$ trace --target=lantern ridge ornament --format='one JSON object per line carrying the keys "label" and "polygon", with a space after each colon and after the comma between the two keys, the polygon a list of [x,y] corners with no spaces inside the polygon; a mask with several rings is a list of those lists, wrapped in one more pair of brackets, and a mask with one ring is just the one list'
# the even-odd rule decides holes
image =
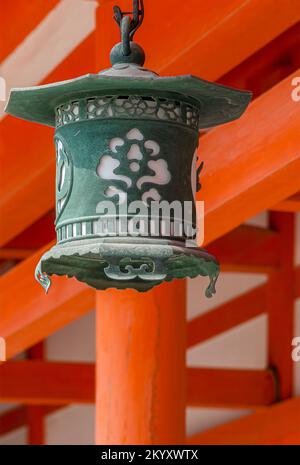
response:
{"label": "lantern ridge ornament", "polygon": [[[110,55],[112,67],[97,74],[90,74],[62,82],[29,88],[12,89],[6,110],[8,114],[55,128],[56,164],[56,223],[57,244],[43,255],[36,269],[36,278],[47,292],[50,286],[50,275],[67,275],[100,290],[111,288],[124,289],[131,288],[141,292],[146,291],[163,282],[186,277],[208,276],[210,281],[205,295],[210,298],[215,292],[215,285],[219,272],[219,263],[202,248],[187,246],[196,237],[197,219],[195,204],[196,191],[200,189],[199,174],[203,167],[196,156],[200,129],[213,127],[239,118],[250,103],[251,93],[233,89],[202,80],[193,76],[162,77],[143,67],[145,56],[143,49],[133,41],[134,34],[143,21],[144,14],[143,1],[134,0],[133,18],[114,6],[114,18],[120,27],[122,41],[113,48]],[[190,219],[176,216],[174,204],[183,212],[186,205],[190,205]],[[133,206],[141,213],[137,218]],[[163,212],[162,206],[170,208]]]}

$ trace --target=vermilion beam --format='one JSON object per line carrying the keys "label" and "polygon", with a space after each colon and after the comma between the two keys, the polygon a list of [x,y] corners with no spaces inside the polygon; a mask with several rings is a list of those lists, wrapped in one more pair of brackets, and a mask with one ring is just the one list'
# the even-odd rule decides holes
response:
{"label": "vermilion beam", "polygon": [[41,2],[40,0],[32,0],[29,2],[25,2],[22,0],[16,0],[13,2],[2,2],[1,7],[1,30],[4,38],[6,39],[1,41],[0,56],[0,62],[6,58],[26,37],[44,18],[59,1],[60,0],[49,0]]}
{"label": "vermilion beam", "polygon": [[248,89],[253,92],[255,98],[267,91],[277,83],[285,78],[300,66],[300,20],[296,24],[285,31],[248,58],[221,78],[218,82],[225,85],[242,89]]}
{"label": "vermilion beam", "polygon": [[21,427],[27,424],[27,411],[26,407],[18,407],[7,411],[7,412],[1,414],[0,417],[0,436],[1,436]]}
{"label": "vermilion beam", "polygon": [[34,272],[41,255],[52,244],[48,244],[48,246],[20,264],[12,270],[1,277],[0,282],[1,315],[0,322],[0,336],[5,339],[8,359],[40,341],[70,322],[78,318],[95,307],[95,293],[92,289],[73,279],[61,278],[53,278],[50,292],[46,298],[43,288],[34,280]]}
{"label": "vermilion beam", "polygon": [[236,326],[245,322],[250,319],[254,318],[266,311],[266,286],[262,285],[227,302],[193,319],[188,322],[187,337],[187,347],[189,348],[195,345],[200,344],[211,338],[231,329]]}
{"label": "vermilion beam", "polygon": [[290,212],[300,212],[300,193],[298,192],[292,196],[285,199],[274,206],[272,208],[273,211]]}
{"label": "vermilion beam", "polygon": [[[0,222],[0,247],[10,241],[48,212],[53,209],[55,200],[54,184],[55,174],[55,155],[52,129],[20,120],[7,116],[0,123],[0,165],[5,166],[5,170],[1,170],[0,179],[0,207],[1,217],[9,220]],[[74,76],[94,72],[94,35],[91,35],[51,73],[43,83],[52,82],[73,78]],[[24,150],[26,146],[26,157],[22,155]]]}
{"label": "vermilion beam", "polygon": [[[191,406],[206,406],[238,408],[259,408],[270,404],[276,400],[276,389],[275,378],[270,370],[246,370],[195,368],[186,369],[184,363],[179,380],[178,351],[170,338],[181,330],[175,324],[171,326],[169,340],[157,340],[153,323],[149,324],[149,311],[141,311],[143,319],[139,329],[134,328],[126,310],[125,301],[123,324],[123,330],[115,326],[118,333],[122,332],[126,338],[126,329],[132,326],[131,337],[125,348],[123,358],[116,354],[116,342],[110,354],[111,368],[105,364],[104,353],[100,358],[101,365],[96,376],[102,376],[100,393],[103,416],[99,416],[102,433],[108,435],[115,441],[122,430],[125,440],[129,441],[134,433],[136,441],[144,441],[147,433],[149,442],[155,439],[148,432],[149,424],[152,428],[151,432],[158,441],[174,441],[174,433],[178,434],[178,421],[182,419],[175,408],[180,399],[180,407]],[[55,410],[61,406],[73,403],[95,403],[95,365],[90,363],[74,363],[35,361],[10,361],[0,366],[0,402],[16,402],[28,405],[27,410],[40,406],[38,413],[42,416]],[[13,410],[0,417],[0,423],[5,431],[14,423],[18,426],[26,417],[22,412]],[[156,366],[151,358],[151,347],[158,347],[164,347],[164,354]],[[148,334],[153,336],[153,340],[145,344],[140,334],[145,323],[148,328]],[[163,429],[168,424],[167,412],[173,420],[172,431]],[[104,421],[110,418],[115,411],[114,429],[110,430],[110,423]],[[115,401],[109,405],[104,402],[110,394]],[[127,413],[125,424],[121,420],[125,409]],[[169,353],[175,354],[169,364],[167,358]],[[124,375],[122,380],[119,372],[123,365]],[[162,315],[161,323],[167,322],[167,316]],[[116,383],[107,388],[108,384],[112,381],[112,375]],[[96,390],[96,402],[99,395],[100,384]],[[139,370],[134,365],[136,360],[140,361]],[[187,379],[187,391],[181,388],[185,386],[185,375]],[[139,352],[135,352],[136,342],[140,347]],[[155,419],[151,416],[154,407]],[[181,434],[185,429],[181,423]],[[126,397],[128,404],[122,404]],[[116,319],[114,314],[112,318],[114,324]],[[49,412],[45,406],[51,406]],[[168,388],[173,385],[171,392]],[[103,338],[106,343],[108,338]]]}
{"label": "vermilion beam", "polygon": [[293,213],[270,212],[270,226],[280,234],[280,251],[279,255],[280,263],[280,269],[270,275],[267,286],[267,304],[269,329],[268,340],[269,366],[274,367],[277,372],[279,380],[279,394],[281,399],[286,399],[292,396],[293,388],[293,361],[291,355],[291,342],[294,336],[294,259],[295,237],[295,219]]}
{"label": "vermilion beam", "polygon": [[298,175],[300,168],[300,141],[299,137],[300,117],[299,105],[291,99],[291,80],[300,74],[299,70],[253,102],[249,109],[240,120],[215,129],[206,134],[202,139],[201,154],[206,167],[202,190],[198,196],[198,200],[205,199],[206,210],[205,231],[205,242],[208,243],[225,234],[252,216],[269,208],[283,199],[299,191],[300,184]]}
{"label": "vermilion beam", "polygon": [[[20,407],[13,408],[4,413],[0,414],[0,436],[11,432],[17,429],[27,425],[28,421],[28,406],[22,406]],[[62,406],[49,405],[51,406],[45,406],[41,407],[43,417],[54,412],[59,409],[64,407]],[[33,406],[36,408],[37,406]]]}
{"label": "vermilion beam", "polygon": [[185,439],[185,369],[185,352],[186,346],[185,331],[186,327],[185,302],[185,282],[167,283],[146,293],[138,293],[134,291],[107,291],[97,293],[97,319],[96,382],[96,444],[183,444]]}
{"label": "vermilion beam", "polygon": [[[147,59],[146,66],[164,74],[187,74],[191,73],[201,76],[206,79],[215,80],[236,66],[294,24],[300,19],[299,6],[297,0],[288,0],[284,2],[270,0],[256,1],[232,0],[210,3],[204,0],[190,0],[176,5],[173,0],[145,0],[145,19],[143,27],[138,31],[135,40],[143,46],[147,53]],[[99,49],[97,57],[100,68],[107,66],[110,49],[119,39],[119,34],[116,26],[112,26],[111,19],[113,1],[98,0],[101,6],[98,10],[100,28],[97,30]],[[122,10],[132,11],[132,0],[126,0],[122,2]]]}
{"label": "vermilion beam", "polygon": [[240,408],[251,409],[269,405],[276,401],[276,383],[275,378],[272,372],[267,370],[248,370],[226,369],[198,368],[188,368],[187,373],[187,401],[189,406],[198,407]]}
{"label": "vermilion beam", "polygon": [[222,270],[231,271],[241,270],[259,273],[264,272],[270,272],[277,268],[279,264],[279,235],[274,231],[258,227],[246,225],[242,225],[210,244],[207,248],[210,253],[217,257],[222,266]]}
{"label": "vermilion beam", "polygon": [[[32,405],[27,408],[27,421],[28,425],[27,430],[27,443],[30,445],[43,445],[45,442],[45,426],[44,411],[44,407],[39,405]],[[31,347],[27,352],[27,357],[31,360],[38,360],[42,361],[45,357],[45,344],[43,340],[37,344]]]}
{"label": "vermilion beam", "polygon": [[5,363],[0,366],[0,394],[1,402],[14,402],[26,404],[47,405],[62,405],[74,403],[91,403],[94,399],[94,383],[95,377],[93,364],[75,363],[62,363],[38,361],[11,361]]}
{"label": "vermilion beam", "polygon": [[3,260],[11,260],[13,259],[22,260],[29,257],[34,254],[35,250],[26,249],[22,249],[14,248],[16,249],[10,248],[0,248],[0,259]]}
{"label": "vermilion beam", "polygon": [[240,419],[220,426],[188,438],[188,444],[203,445],[272,445],[289,444],[300,445],[300,434],[299,430],[300,418],[300,398],[295,398],[267,408],[263,411],[244,417]]}

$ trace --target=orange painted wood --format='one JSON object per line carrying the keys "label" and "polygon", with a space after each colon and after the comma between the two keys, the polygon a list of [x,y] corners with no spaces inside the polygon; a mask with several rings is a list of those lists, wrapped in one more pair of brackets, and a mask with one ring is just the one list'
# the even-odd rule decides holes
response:
{"label": "orange painted wood", "polygon": [[[96,360],[96,444],[182,444],[185,439],[185,375],[186,321],[185,309],[186,303],[186,290],[184,281],[163,285],[147,293],[140,294],[135,291],[109,291],[97,293],[97,322],[96,337],[97,341]],[[96,61],[98,69],[108,66],[108,54],[105,49],[107,44],[119,42],[118,26],[111,24],[112,2],[107,2],[98,9],[96,37]],[[132,7],[132,2],[124,2],[121,10]],[[157,3],[156,7],[164,9],[164,3]],[[173,10],[177,18],[180,11]]]}
{"label": "orange painted wood", "polygon": [[276,231],[280,233],[281,240],[280,259],[280,270],[271,274],[268,281],[267,290],[267,303],[269,332],[268,337],[269,359],[269,366],[276,369],[279,380],[280,398],[285,399],[291,397],[293,390],[293,363],[291,355],[291,342],[294,336],[294,255],[295,233],[295,223],[294,214],[288,213],[272,212],[270,215],[270,226]]}
{"label": "orange painted wood", "polygon": [[35,250],[36,251],[47,244],[56,239],[55,229],[53,226],[55,222],[55,213],[54,208],[52,211],[48,212],[44,215],[41,218],[24,230],[5,246],[8,248],[14,248],[19,249],[19,248]]}
{"label": "orange painted wood", "polygon": [[294,278],[294,297],[296,298],[300,298],[300,267],[297,267],[295,271]]}
{"label": "orange painted wood", "polygon": [[189,348],[206,341],[232,328],[260,315],[266,311],[266,286],[262,285],[227,302],[189,321],[187,331],[187,347]]}
{"label": "orange painted wood", "polygon": [[93,364],[79,363],[65,363],[47,362],[35,360],[25,361],[11,361],[4,363],[0,366],[0,396],[1,402],[14,402],[32,405],[62,405],[74,403],[92,403],[94,400],[94,394],[95,370]]}
{"label": "orange painted wood", "polygon": [[27,35],[31,33],[51,10],[59,3],[59,0],[31,0],[29,1],[19,0],[1,2],[1,33],[2,37],[0,51],[0,62],[13,52],[15,48],[25,40]]}
{"label": "orange painted wood", "polygon": [[45,341],[41,341],[28,349],[27,353],[28,359],[35,360],[33,359],[43,360],[45,357],[46,348],[45,347]]}
{"label": "orange painted wood", "polygon": [[163,284],[158,288],[144,294],[133,291],[113,291],[97,293],[97,324],[96,393],[96,444],[156,444],[183,444],[185,439],[185,349],[186,345],[185,332],[185,288],[183,280],[175,283]]}
{"label": "orange painted wood", "polygon": [[25,249],[0,248],[0,259],[9,260],[17,259],[18,260],[22,260],[29,257],[34,254],[35,250]]}
{"label": "orange painted wood", "polygon": [[0,278],[0,337],[5,338],[8,359],[40,341],[70,322],[78,318],[94,308],[95,302],[95,291],[74,279],[53,277],[51,289],[46,298],[43,288],[35,281],[34,271],[41,255],[53,244],[48,244],[47,246],[28,259]]}
{"label": "orange painted wood", "polygon": [[298,174],[300,170],[300,141],[299,137],[300,117],[299,106],[291,98],[291,78],[300,75],[300,69],[291,76],[254,101],[246,113],[240,120],[212,130],[202,138],[201,150],[200,155],[205,164],[205,173],[202,181],[203,187],[198,196],[199,200],[205,199],[206,214],[205,221],[205,244],[210,242],[225,234],[252,216],[266,209],[299,190],[300,183]]}
{"label": "orange painted wood", "polygon": [[[136,41],[142,45],[146,52],[147,59],[146,66],[165,75],[193,73],[207,79],[215,80],[226,73],[298,21],[300,16],[298,0],[290,0],[275,2],[271,0],[255,1],[233,0],[223,0],[213,3],[209,3],[205,0],[190,0],[186,2],[180,2],[180,8],[171,0],[144,0],[145,6],[145,20],[143,26],[136,35]],[[117,27],[112,31],[111,19],[113,2],[106,2],[98,10],[98,20],[99,26],[97,32],[101,49],[98,53],[100,67],[107,66],[107,57],[112,46],[119,37]],[[132,0],[123,0],[122,9],[132,10]]]}
{"label": "orange painted wood", "polygon": [[[0,210],[1,218],[9,218],[9,221],[0,221],[0,246],[4,245],[10,241],[48,212],[53,209],[55,200],[55,150],[53,141],[54,131],[49,128],[23,121],[13,117],[7,116],[0,123],[0,166],[5,166],[5,170],[0,171]],[[72,78],[79,75],[94,71],[94,35],[92,34],[63,61],[41,84]],[[21,155],[24,151],[24,143],[26,147],[26,157]],[[29,174],[24,176],[24,172]]]}
{"label": "orange painted wood", "polygon": [[[27,406],[27,420],[28,424],[27,431],[27,443],[30,445],[43,445],[45,442],[45,430],[44,411],[44,407],[40,405],[36,405],[32,406]],[[28,359],[33,360],[43,360],[45,357],[45,343],[46,342],[42,341],[37,344],[29,348],[27,352]]]}
{"label": "orange painted wood", "polygon": [[[117,405],[103,406],[105,412],[119,408],[119,417],[124,408],[128,410],[126,420],[116,423],[117,433],[120,427],[126,430],[123,437],[127,438],[131,430],[147,430],[147,420],[153,427],[152,434],[175,434],[173,433],[163,433],[162,428],[167,423],[166,410],[171,409],[170,402],[175,409],[177,401],[174,394],[179,394],[185,403],[181,390],[186,374],[187,382],[186,404],[190,406],[216,406],[239,408],[257,408],[270,404],[275,400],[276,390],[274,377],[271,371],[198,368],[188,368],[181,371],[181,378],[176,380],[180,385],[175,389],[174,384],[171,393],[167,391],[170,383],[175,383],[176,371],[176,350],[172,362],[172,372],[170,377],[171,368],[166,370],[171,379],[161,373],[163,361],[150,360],[149,351],[143,349],[141,356],[148,354],[141,368],[133,372],[133,364],[136,357],[130,357],[128,367],[129,376],[124,374],[124,379],[108,389],[107,382],[112,382],[111,377],[105,378],[107,371],[100,370],[101,381],[107,389],[106,397],[111,395],[116,399]],[[41,437],[41,433],[38,429],[41,418],[63,405],[74,403],[95,403],[95,369],[94,364],[54,362],[32,360],[30,361],[10,361],[0,366],[0,402],[15,402],[27,404],[27,421],[33,423],[33,438]],[[145,424],[142,423],[141,416],[136,409],[136,403],[140,406],[145,416]],[[102,418],[101,423],[108,429],[110,415]],[[117,369],[120,365],[120,360],[115,360],[115,376],[119,381],[119,375]],[[148,364],[157,369],[158,377],[153,379],[152,370],[149,370]],[[157,417],[157,422],[150,416],[153,406]],[[179,419],[178,412],[172,411],[171,415],[174,420]],[[131,411],[127,406],[122,407],[124,399],[131,405]],[[24,418],[20,412],[14,414],[16,418]],[[129,332],[135,340],[136,331]],[[50,410],[46,410],[46,405],[51,406]],[[170,400],[164,400],[165,396],[169,396]],[[133,422],[140,417],[140,422]],[[149,401],[142,404],[145,398]],[[166,349],[170,352],[172,347]],[[166,358],[164,353],[162,359]],[[96,388],[96,399],[98,393]]]}
{"label": "orange painted wood", "polygon": [[21,427],[26,425],[27,421],[27,411],[25,407],[18,407],[7,411],[7,412],[1,414],[0,417],[0,436],[1,436]]}
{"label": "orange painted wood", "polygon": [[300,435],[299,431],[300,417],[300,398],[296,398],[268,407],[264,410],[209,430],[188,438],[188,444],[203,445],[270,445],[291,444],[300,445]]}
{"label": "orange painted wood", "polygon": [[221,265],[222,269],[230,270],[234,271],[242,268],[248,270],[259,272],[270,272],[279,265],[279,261],[278,257],[279,251],[279,236],[276,232],[262,228],[246,225],[242,225],[210,244],[207,249],[213,255],[217,257]]}
{"label": "orange painted wood", "polygon": [[272,208],[273,211],[292,212],[300,212],[300,194],[299,192],[294,195],[283,200],[273,207]]}
{"label": "orange painted wood", "polygon": [[289,28],[251,56],[218,80],[221,84],[242,89],[252,90],[255,98],[265,92],[299,68],[300,64],[300,20],[295,25]]}
{"label": "orange painted wood", "polygon": [[[11,432],[17,429],[27,425],[28,421],[28,408],[30,407],[24,406],[13,408],[4,413],[0,414],[0,436]],[[42,412],[44,417],[49,414],[53,413],[59,409],[63,408],[65,406],[58,406],[53,405],[49,406],[42,406]]]}
{"label": "orange painted wood", "polygon": [[187,405],[193,407],[243,408],[248,409],[258,408],[269,405],[276,400],[276,384],[274,376],[272,372],[267,370],[249,370],[227,369],[201,368],[188,368],[187,373]]}
{"label": "orange painted wood", "polygon": [[[205,183],[209,210],[206,223],[207,242],[236,226],[247,217],[265,208],[290,194],[286,191],[294,190],[295,176],[298,160],[286,165],[284,159],[289,160],[291,153],[299,153],[298,122],[297,115],[292,113],[291,108],[298,109],[286,96],[290,90],[290,83],[288,79],[254,103],[250,110],[251,118],[244,117],[241,121],[213,131],[202,138],[202,149],[206,164]],[[45,150],[38,150],[40,156],[37,157],[36,147],[32,152],[26,149],[26,166],[21,172],[25,169],[31,172],[33,167],[37,165],[37,172],[33,182],[28,184],[28,177],[20,187],[19,173],[15,168],[21,161],[18,155],[22,150],[21,146],[8,156],[8,146],[17,139],[12,137],[14,130],[10,130],[6,133],[7,141],[5,154],[5,160],[13,164],[11,172],[7,176],[7,185],[0,198],[3,203],[1,210],[3,217],[14,219],[15,223],[1,222],[1,237],[4,242],[14,236],[37,217],[53,205],[53,193],[48,197],[49,189],[53,188],[51,173],[46,170],[44,178],[40,181],[38,172],[44,173],[39,164],[39,159],[44,156]],[[59,327],[55,318],[48,312],[49,322],[46,317],[42,319],[43,324],[39,324],[37,308],[41,308],[42,315],[45,304],[30,307],[42,297],[42,292],[29,276],[30,280],[26,282],[27,286],[20,285],[16,294],[20,294],[20,298],[14,297],[10,314],[4,310],[5,318],[0,324],[0,329],[8,336],[15,333],[12,327],[8,329],[6,325],[13,321],[15,311],[25,306],[21,301],[21,295],[25,289],[33,289],[26,294],[25,313],[31,311],[36,312],[37,323],[33,323],[36,316],[20,318],[18,324],[20,337],[14,339],[18,345],[11,349],[12,354],[41,339],[48,329],[52,331]],[[75,52],[70,59],[74,64],[64,73],[71,77],[74,71],[75,62],[83,63]],[[8,289],[22,278],[22,273],[13,274],[9,273],[11,281],[8,285]],[[64,315],[64,324],[68,319],[68,312],[61,303],[59,315]],[[27,144],[32,138],[28,137],[29,124],[19,122],[27,136]],[[37,141],[41,142],[38,126],[33,125]],[[36,209],[36,198],[45,203]],[[48,157],[53,160],[53,149],[49,147]],[[224,163],[224,153],[230,154],[230,158]],[[215,189],[222,179],[222,190]],[[253,136],[253,127],[260,128]],[[32,208],[23,208],[23,202]],[[33,270],[33,261],[27,271]],[[255,171],[257,165],[259,169],[257,178]],[[56,306],[51,306],[56,316]],[[285,114],[284,119],[280,116],[281,112]],[[203,198],[207,198],[203,189]],[[281,152],[283,159],[278,159]],[[55,320],[54,325],[48,323]],[[53,73],[53,79],[58,77]],[[250,143],[245,144],[246,138]],[[84,306],[83,298],[80,303]],[[32,325],[35,329],[32,333]]]}

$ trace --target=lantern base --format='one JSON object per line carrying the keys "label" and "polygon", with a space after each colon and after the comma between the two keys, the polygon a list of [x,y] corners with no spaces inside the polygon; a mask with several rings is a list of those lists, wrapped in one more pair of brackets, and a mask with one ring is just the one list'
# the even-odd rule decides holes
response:
{"label": "lantern base", "polygon": [[56,245],[43,255],[36,269],[36,278],[47,292],[51,284],[48,276],[55,275],[74,277],[79,280],[98,290],[104,290],[109,288],[126,289],[134,289],[140,292],[145,292],[165,281],[187,277],[194,278],[198,276],[208,276],[210,280],[206,293],[206,297],[211,297],[215,292],[215,286],[219,273],[219,265],[215,258],[202,249],[194,247],[187,247],[184,242],[161,239],[115,237],[111,238],[96,238],[65,242],[66,243]]}

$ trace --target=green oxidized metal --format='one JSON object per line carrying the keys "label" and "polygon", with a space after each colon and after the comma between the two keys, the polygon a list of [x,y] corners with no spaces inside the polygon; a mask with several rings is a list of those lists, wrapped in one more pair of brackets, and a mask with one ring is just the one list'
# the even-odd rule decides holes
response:
{"label": "green oxidized metal", "polygon": [[[135,215],[129,212],[127,216],[122,213],[122,199],[126,198],[128,204],[138,202],[148,206],[153,202],[190,202],[192,206],[192,223],[189,227],[196,228],[195,196],[197,176],[196,150],[198,146],[199,129],[211,127],[239,118],[249,103],[252,94],[214,84],[191,76],[161,77],[143,67],[143,54],[137,44],[131,43],[132,54],[124,57],[119,44],[112,52],[112,68],[98,74],[91,74],[67,81],[37,87],[12,90],[6,113],[56,128],[55,136],[57,171],[56,180],[56,222],[57,244],[41,258],[36,271],[36,278],[48,290],[51,275],[69,275],[97,289],[116,288],[131,288],[144,292],[163,282],[185,277],[208,276],[211,280],[205,295],[210,296],[215,292],[215,283],[219,273],[219,265],[213,257],[200,248],[187,246],[187,226],[183,219],[181,235],[175,234],[175,218],[171,210],[167,217],[159,212],[154,218],[153,213],[145,211],[142,216],[147,231],[136,228],[134,234],[116,232],[116,224],[133,227]],[[118,210],[117,215],[110,215],[106,206],[109,200]],[[168,220],[171,225],[166,235],[162,233],[163,224]],[[154,219],[158,229],[155,236],[151,234]]]}

